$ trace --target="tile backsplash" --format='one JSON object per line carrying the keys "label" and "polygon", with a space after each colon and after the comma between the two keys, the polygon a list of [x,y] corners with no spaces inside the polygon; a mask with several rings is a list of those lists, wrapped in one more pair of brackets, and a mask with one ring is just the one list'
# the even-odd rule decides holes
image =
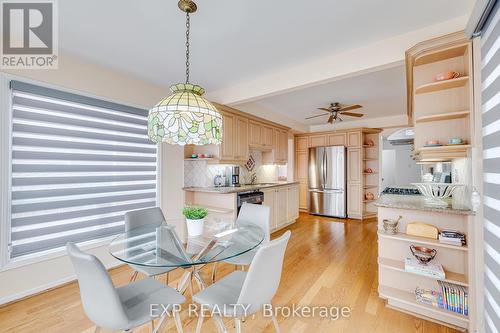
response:
{"label": "tile backsplash", "polygon": [[[207,187],[214,186],[214,177],[219,174],[226,175],[226,169],[232,165],[224,165],[210,164],[203,160],[195,160],[191,161],[184,161],[184,187]],[[278,175],[279,167],[275,165],[262,165],[262,152],[251,150],[250,154],[256,162],[254,168],[251,172],[247,170],[245,166],[240,166],[240,183],[245,184],[250,183],[252,174],[256,174],[257,178],[257,182],[274,182],[278,180]],[[280,177],[282,176],[280,172]]]}

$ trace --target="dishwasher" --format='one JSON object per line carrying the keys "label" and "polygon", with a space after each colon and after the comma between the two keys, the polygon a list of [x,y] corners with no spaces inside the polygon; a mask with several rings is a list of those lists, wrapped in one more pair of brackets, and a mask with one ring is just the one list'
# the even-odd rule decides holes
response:
{"label": "dishwasher", "polygon": [[264,193],[261,191],[256,190],[258,191],[253,191],[239,192],[237,195],[237,212],[239,213],[241,206],[245,203],[255,204],[262,205],[264,200]]}

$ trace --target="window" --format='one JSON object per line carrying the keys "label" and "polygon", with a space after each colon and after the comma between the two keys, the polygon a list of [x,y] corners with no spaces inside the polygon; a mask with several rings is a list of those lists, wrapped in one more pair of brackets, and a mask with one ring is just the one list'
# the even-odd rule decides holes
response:
{"label": "window", "polygon": [[97,240],[119,233],[123,230],[124,212],[156,205],[157,169],[157,148],[147,137],[147,110],[140,109],[46,88],[17,81],[11,81],[12,134],[11,155],[11,189],[10,238],[9,253],[11,260],[58,251],[69,241],[78,243]]}

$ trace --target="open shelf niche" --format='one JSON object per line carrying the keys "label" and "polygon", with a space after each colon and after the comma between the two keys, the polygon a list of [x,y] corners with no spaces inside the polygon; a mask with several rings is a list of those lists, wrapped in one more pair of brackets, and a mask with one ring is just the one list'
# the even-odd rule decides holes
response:
{"label": "open shelf niche", "polygon": [[[377,207],[373,204],[379,196],[380,191],[379,186],[379,159],[380,139],[380,135],[379,131],[369,131],[365,130],[363,133],[362,158],[362,196],[362,215],[363,219],[377,217]],[[365,195],[369,192],[374,195],[374,199],[367,199]],[[367,172],[366,169],[371,169],[372,172]]]}

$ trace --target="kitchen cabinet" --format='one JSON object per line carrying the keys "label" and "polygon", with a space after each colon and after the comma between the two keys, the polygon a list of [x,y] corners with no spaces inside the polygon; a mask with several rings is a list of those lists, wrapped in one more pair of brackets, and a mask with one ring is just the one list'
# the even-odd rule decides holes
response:
{"label": "kitchen cabinet", "polygon": [[273,133],[274,135],[273,129],[272,127],[264,125],[261,125],[261,145],[266,148],[269,148],[273,147]]}
{"label": "kitchen cabinet", "polygon": [[308,143],[308,138],[307,136],[305,137],[296,137],[295,142],[295,150],[298,151],[307,151],[308,149],[309,144]]}
{"label": "kitchen cabinet", "polygon": [[248,132],[248,120],[245,118],[237,116],[235,123],[236,124],[234,132],[234,136],[235,156],[236,160],[246,161],[249,155]]}
{"label": "kitchen cabinet", "polygon": [[223,114],[223,139],[222,143],[220,147],[220,158],[224,160],[234,160],[235,156],[235,133],[234,129],[236,117],[231,114]]}
{"label": "kitchen cabinet", "polygon": [[360,218],[362,213],[362,197],[361,199],[362,194],[361,183],[352,183],[347,185],[347,213],[348,217],[353,218]]}
{"label": "kitchen cabinet", "polygon": [[288,132],[280,129],[274,129],[273,134],[274,142],[273,140],[274,158],[274,163],[287,163],[288,159]]}
{"label": "kitchen cabinet", "polygon": [[361,149],[357,148],[348,148],[347,153],[347,178],[348,182],[361,182],[361,164],[362,160]]}
{"label": "kitchen cabinet", "polygon": [[299,216],[299,187],[296,185],[287,188],[287,205],[288,203],[287,212],[287,221],[296,220]]}
{"label": "kitchen cabinet", "polygon": [[360,147],[361,145],[361,131],[356,131],[352,132],[348,132],[347,135],[347,146],[350,147]]}
{"label": "kitchen cabinet", "polygon": [[249,121],[249,145],[252,146],[260,146],[262,142],[262,138],[261,129],[262,125],[260,123],[253,121]]}
{"label": "kitchen cabinet", "polygon": [[307,200],[308,196],[307,197],[308,191],[308,185],[307,181],[299,180],[299,209],[303,211],[307,211],[308,209],[308,204]]}
{"label": "kitchen cabinet", "polygon": [[309,139],[309,147],[315,147],[322,146],[326,146],[326,135],[321,135],[317,136],[310,136]]}
{"label": "kitchen cabinet", "polygon": [[328,135],[328,144],[331,145],[339,145],[346,146],[346,144],[347,138],[346,133],[337,133],[339,134],[334,134]]}
{"label": "kitchen cabinet", "polygon": [[263,204],[270,207],[270,230],[273,231],[278,229],[295,221],[298,217],[299,213],[298,192],[298,185],[295,184],[287,186],[280,186],[266,189],[262,189],[264,196],[264,200]]}
{"label": "kitchen cabinet", "polygon": [[295,161],[296,169],[296,176],[298,180],[303,180],[307,181],[308,177],[308,152],[297,152],[296,155],[296,163]]}

